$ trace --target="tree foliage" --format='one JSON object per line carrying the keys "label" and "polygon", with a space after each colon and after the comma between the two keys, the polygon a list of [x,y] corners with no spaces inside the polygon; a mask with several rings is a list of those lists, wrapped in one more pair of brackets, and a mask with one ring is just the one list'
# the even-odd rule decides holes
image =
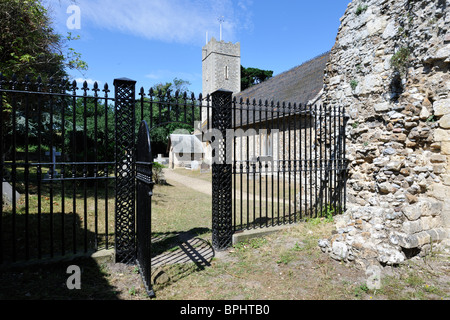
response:
{"label": "tree foliage", "polygon": [[265,81],[269,79],[273,76],[273,71],[268,70],[264,70],[256,68],[250,68],[252,67],[246,68],[242,66],[241,67],[241,90],[244,90],[255,85]]}
{"label": "tree foliage", "polygon": [[[145,105],[143,119],[147,121],[149,125],[152,123],[153,127],[150,132],[152,145],[153,154],[165,154],[167,149],[168,141],[170,134],[177,130],[185,130],[192,133],[194,129],[191,124],[194,121],[200,121],[201,119],[196,99],[192,99],[193,95],[188,89],[190,82],[176,78],[171,82],[155,84],[152,88],[154,95],[152,98],[151,110],[149,107],[149,99],[145,98]],[[136,110],[137,114],[136,119],[141,119],[140,110],[140,105],[136,105]],[[194,105],[194,115],[192,111]]]}
{"label": "tree foliage", "polygon": [[40,75],[45,80],[50,77],[59,78],[67,76],[66,70],[71,69],[86,70],[87,66],[86,62],[82,61],[80,54],[76,52],[73,48],[66,48],[69,41],[78,39],[78,37],[73,37],[70,33],[65,37],[55,32],[52,26],[52,22],[47,9],[42,5],[41,0],[0,0],[0,71],[6,76],[10,76],[15,73],[20,79],[26,74],[31,74]]}
{"label": "tree foliage", "polygon": [[[109,161],[114,158],[115,138],[115,122],[114,105],[110,100],[107,105],[100,94],[96,97],[78,92],[76,97],[71,95],[70,91],[71,85],[67,85],[66,89],[56,83],[53,92],[64,92],[68,95],[43,95],[39,94],[31,96],[20,92],[8,94],[8,99],[12,101],[11,109],[3,109],[3,136],[0,141],[3,145],[4,157],[10,158],[14,150],[21,152],[27,151],[44,157],[44,153],[54,147],[72,161]],[[139,100],[135,105],[136,115],[136,135],[138,132],[141,118],[145,119],[148,124],[152,123],[151,137],[153,154],[166,153],[169,135],[178,129],[182,129],[193,132],[192,122],[200,120],[198,101],[186,90],[191,83],[178,79],[174,79],[173,83],[161,83],[152,87],[153,95],[150,99],[147,93],[144,100],[143,109]],[[35,92],[38,83],[34,81],[28,85]],[[48,92],[49,84],[42,84],[42,92]],[[17,88],[22,91],[24,84],[20,84]]]}

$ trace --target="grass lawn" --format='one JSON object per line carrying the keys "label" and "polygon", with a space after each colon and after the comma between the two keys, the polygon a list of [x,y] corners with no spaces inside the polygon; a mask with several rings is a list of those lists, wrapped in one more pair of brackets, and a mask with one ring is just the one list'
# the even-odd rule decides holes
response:
{"label": "grass lawn", "polygon": [[[198,258],[200,252],[213,253],[202,260],[185,263],[173,263],[153,269],[156,300],[371,300],[409,300],[414,299],[431,300],[450,299],[449,257],[436,252],[424,260],[413,260],[395,268],[383,269],[381,289],[371,290],[366,286],[367,275],[355,264],[345,264],[334,260],[321,252],[317,244],[318,239],[328,238],[333,231],[334,225],[329,219],[319,218],[289,226],[284,230],[238,244],[222,252],[213,252],[211,245],[211,197],[174,182],[168,186],[156,186],[154,190],[152,213],[153,256],[180,252],[189,241],[191,255]],[[95,262],[90,258],[53,264],[39,264],[35,266],[1,270],[0,275],[0,299],[105,299],[144,300],[149,299],[144,288],[136,266],[103,262]],[[66,283],[69,275],[65,271],[72,264],[79,265],[81,269],[81,290],[68,290]]]}

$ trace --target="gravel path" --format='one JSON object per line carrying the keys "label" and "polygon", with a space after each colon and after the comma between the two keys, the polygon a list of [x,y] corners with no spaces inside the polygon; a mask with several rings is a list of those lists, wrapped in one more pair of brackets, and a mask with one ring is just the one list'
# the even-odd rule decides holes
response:
{"label": "gravel path", "polygon": [[[173,170],[169,169],[163,169],[165,179],[169,183],[174,182],[179,183],[187,187],[208,195],[212,195],[212,187],[211,182],[204,180],[190,177],[177,173]],[[243,192],[242,195],[243,200],[252,199],[254,194],[248,194],[245,192]],[[280,202],[281,203],[289,204],[288,200],[279,199],[274,198],[271,202],[276,203]],[[236,192],[236,199],[240,199],[240,192]],[[256,201],[259,201],[259,196],[256,196]]]}
{"label": "gravel path", "polygon": [[172,182],[177,182],[183,185],[202,193],[204,193],[208,195],[212,195],[212,186],[210,182],[203,180],[185,176],[180,174],[175,173],[173,170],[168,169],[164,169],[163,172],[167,182],[169,183]]}

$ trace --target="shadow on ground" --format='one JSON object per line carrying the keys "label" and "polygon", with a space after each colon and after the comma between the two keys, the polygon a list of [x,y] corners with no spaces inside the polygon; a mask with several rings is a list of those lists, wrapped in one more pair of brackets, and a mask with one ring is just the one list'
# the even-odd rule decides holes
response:
{"label": "shadow on ground", "polygon": [[152,238],[152,283],[160,288],[177,281],[195,272],[200,271],[211,265],[211,260],[215,257],[215,252],[210,242],[201,237],[211,231],[207,228],[195,228],[186,232],[179,232],[181,233],[172,232],[154,235]]}
{"label": "shadow on ground", "polygon": [[[41,264],[33,266],[9,268],[0,272],[0,300],[112,300],[119,299],[115,287],[111,286],[106,278],[107,275],[103,269],[94,259],[88,258],[80,258],[69,262]],[[72,265],[78,266],[81,269],[80,278],[81,289],[69,289],[67,284],[68,280],[70,284],[76,283],[70,277],[74,275],[73,271],[68,273],[68,267]]]}
{"label": "shadow on ground", "polygon": [[[79,215],[55,213],[43,213],[39,216],[34,214],[26,215],[18,214],[14,215],[3,212],[2,218],[2,241],[1,245],[2,263],[0,267],[0,300],[105,300],[118,299],[117,288],[111,285],[107,279],[108,273],[105,267],[89,256],[95,251],[94,245],[96,237],[94,233],[84,228]],[[75,273],[67,268],[74,265],[79,267],[80,273],[79,281],[82,289],[68,289],[67,280]]]}

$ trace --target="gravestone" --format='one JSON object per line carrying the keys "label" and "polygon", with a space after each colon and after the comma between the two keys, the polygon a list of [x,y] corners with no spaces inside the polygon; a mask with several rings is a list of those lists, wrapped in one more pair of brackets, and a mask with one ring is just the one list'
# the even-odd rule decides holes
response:
{"label": "gravestone", "polygon": [[163,165],[168,165],[169,163],[169,159],[165,157],[164,158],[162,154],[158,154],[158,157],[154,159],[154,163],[155,162],[159,163]]}
{"label": "gravestone", "polygon": [[207,173],[211,171],[211,166],[208,164],[204,162],[202,162],[200,166],[200,173]]}
{"label": "gravestone", "polygon": [[199,169],[199,162],[197,161],[192,161],[191,164],[191,170],[192,170],[194,171]]}
{"label": "gravestone", "polygon": [[[11,205],[13,200],[13,189],[11,185],[7,182],[2,182],[2,193],[3,203],[7,205]],[[20,200],[21,195],[16,191],[15,190],[16,202]]]}

